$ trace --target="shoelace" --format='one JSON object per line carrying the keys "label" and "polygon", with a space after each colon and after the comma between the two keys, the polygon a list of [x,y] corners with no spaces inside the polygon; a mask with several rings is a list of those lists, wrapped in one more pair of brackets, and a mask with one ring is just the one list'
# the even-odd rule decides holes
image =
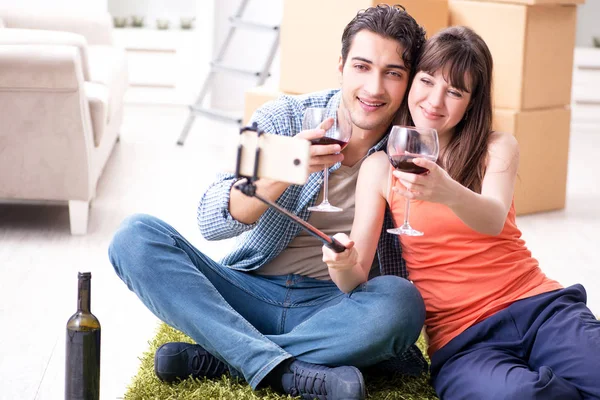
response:
{"label": "shoelace", "polygon": [[320,395],[327,396],[326,380],[327,376],[324,372],[323,374],[316,373],[312,377],[310,372],[308,372],[303,369],[295,369],[293,377],[293,386],[296,392],[297,393],[290,393],[295,396],[304,393],[311,395]]}
{"label": "shoelace", "polygon": [[218,375],[222,366],[220,361],[216,357],[205,354],[195,354],[192,360],[192,367],[196,375],[210,376],[214,375]]}

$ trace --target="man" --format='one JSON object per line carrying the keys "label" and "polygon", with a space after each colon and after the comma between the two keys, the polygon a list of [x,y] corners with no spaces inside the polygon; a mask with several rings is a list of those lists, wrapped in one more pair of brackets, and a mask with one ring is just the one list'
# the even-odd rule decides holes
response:
{"label": "man", "polygon": [[[322,262],[321,244],[290,221],[254,198],[247,197],[235,189],[236,179],[231,175],[223,175],[205,192],[198,209],[198,222],[202,233],[209,241],[239,236],[240,245],[218,263],[198,251],[169,225],[151,216],[135,215],[125,221],[115,235],[109,250],[110,259],[118,275],[159,318],[193,338],[198,344],[166,343],[155,354],[155,371],[160,380],[171,381],[189,376],[218,377],[228,368],[232,374],[243,377],[254,389],[267,385],[278,391],[308,399],[363,399],[366,393],[361,370],[393,359],[406,371],[423,361],[414,345],[424,321],[424,307],[421,296],[411,283],[402,277],[387,275],[370,279],[329,268]],[[311,145],[311,174],[307,183],[300,186],[260,179],[256,182],[259,193],[327,232],[350,231],[353,217],[355,184],[360,164],[371,153],[384,149],[387,133],[400,109],[411,78],[411,68],[425,39],[423,29],[402,8],[380,5],[358,13],[344,30],[339,68],[343,88],[301,96],[285,96],[258,109],[252,119],[265,132],[312,140],[324,136],[324,129],[301,130],[303,115],[307,107],[324,107],[337,112],[337,118],[349,118],[353,126],[352,138],[341,153],[339,145]],[[396,236],[383,234],[378,253],[382,272],[405,276]],[[322,165],[332,165],[328,197],[346,208],[344,213],[311,213],[306,209],[320,200]]]}

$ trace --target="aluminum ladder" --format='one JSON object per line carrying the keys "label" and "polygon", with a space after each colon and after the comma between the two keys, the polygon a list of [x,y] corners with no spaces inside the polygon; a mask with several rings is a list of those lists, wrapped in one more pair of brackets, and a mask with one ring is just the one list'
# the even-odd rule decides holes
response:
{"label": "aluminum ladder", "polygon": [[[279,43],[280,35],[280,30],[278,25],[271,25],[258,23],[254,22],[244,21],[243,16],[245,10],[250,0],[242,0],[235,14],[229,18],[230,25],[228,32],[224,41],[220,48],[216,57],[210,64],[210,69],[202,85],[201,90],[194,104],[189,106],[190,112],[182,131],[177,142],[178,145],[183,146],[194,122],[196,117],[203,116],[226,122],[242,125],[242,118],[234,116],[227,112],[203,106],[204,99],[208,93],[212,88],[213,79],[216,73],[224,73],[237,74],[245,76],[255,76],[257,79],[257,86],[262,85],[270,75],[269,71],[276,54]],[[272,31],[274,34],[274,39],[263,67],[261,71],[253,71],[224,65],[222,61],[233,38],[237,28],[258,31]]]}

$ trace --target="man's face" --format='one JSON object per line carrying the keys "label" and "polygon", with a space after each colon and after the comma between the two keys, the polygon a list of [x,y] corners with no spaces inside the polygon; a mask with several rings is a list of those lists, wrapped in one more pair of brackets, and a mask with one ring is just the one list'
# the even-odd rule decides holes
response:
{"label": "man's face", "polygon": [[353,124],[364,131],[372,131],[383,132],[393,120],[400,106],[407,88],[409,76],[409,71],[405,66],[401,56],[404,50],[403,46],[393,39],[383,37],[367,30],[362,30],[356,34],[351,44],[345,64],[340,57],[339,68],[342,79],[342,93],[343,105],[348,111]]}

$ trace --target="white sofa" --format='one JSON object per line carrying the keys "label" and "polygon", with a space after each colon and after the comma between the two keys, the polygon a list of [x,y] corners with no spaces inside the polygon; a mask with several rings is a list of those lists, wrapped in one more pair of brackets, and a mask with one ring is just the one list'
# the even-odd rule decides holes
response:
{"label": "white sofa", "polygon": [[94,197],[98,180],[117,140],[122,119],[124,94],[128,83],[125,51],[112,44],[112,20],[109,14],[93,15],[86,14],[52,15],[0,10],[0,201],[31,202],[48,201],[69,203],[71,234],[86,234],[90,203]]}

